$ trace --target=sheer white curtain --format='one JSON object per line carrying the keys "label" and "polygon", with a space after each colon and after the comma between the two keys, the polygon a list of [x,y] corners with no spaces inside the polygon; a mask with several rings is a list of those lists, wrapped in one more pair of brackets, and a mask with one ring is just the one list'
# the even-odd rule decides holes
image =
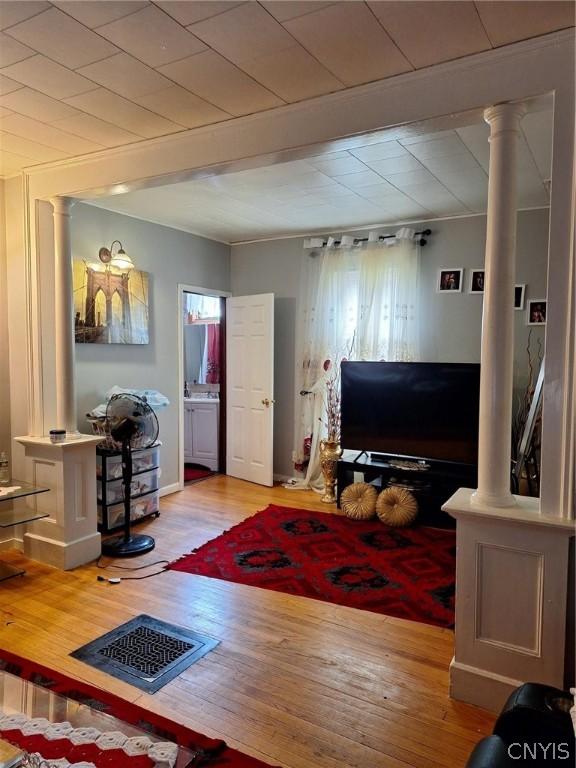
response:
{"label": "sheer white curtain", "polygon": [[360,246],[334,246],[329,244],[309,257],[303,275],[303,315],[301,323],[303,351],[299,375],[299,390],[306,393],[299,398],[296,427],[295,466],[306,473],[304,478],[290,481],[289,487],[321,489],[318,453],[319,440],[324,437],[323,422],[326,389],[327,361],[337,364],[344,358],[355,360],[417,360],[419,355],[417,307],[419,248],[414,241],[414,230],[402,229],[395,238]]}

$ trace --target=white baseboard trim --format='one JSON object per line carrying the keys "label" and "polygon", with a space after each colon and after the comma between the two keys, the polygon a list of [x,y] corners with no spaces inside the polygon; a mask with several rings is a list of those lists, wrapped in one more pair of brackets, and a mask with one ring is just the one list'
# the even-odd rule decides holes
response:
{"label": "white baseboard trim", "polygon": [[522,685],[524,681],[516,680],[485,670],[460,663],[453,658],[450,665],[450,697],[457,700],[472,704],[493,712],[499,713],[508,698],[515,689]]}
{"label": "white baseboard trim", "polygon": [[0,552],[5,551],[12,549],[23,550],[23,539],[16,537],[12,537],[7,539],[0,541]]}
{"label": "white baseboard trim", "polygon": [[180,484],[178,482],[159,488],[159,496],[161,497],[175,493],[181,490]]}
{"label": "white baseboard trim", "polygon": [[53,566],[62,570],[69,570],[98,559],[101,553],[101,533],[93,533],[73,541],[64,543],[60,541],[36,534],[27,532],[24,536],[24,554],[31,559]]}

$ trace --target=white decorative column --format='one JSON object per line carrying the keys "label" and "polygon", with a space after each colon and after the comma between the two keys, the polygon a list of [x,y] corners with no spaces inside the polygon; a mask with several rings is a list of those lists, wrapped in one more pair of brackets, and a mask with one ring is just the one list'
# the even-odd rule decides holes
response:
{"label": "white decorative column", "polygon": [[570,537],[574,535],[574,523],[560,516],[541,515],[539,499],[511,495],[510,489],[515,251],[517,205],[516,192],[516,159],[520,120],[525,111],[522,105],[502,104],[485,110],[485,120],[491,125],[488,206],[481,363],[478,490],[460,488],[442,508],[457,520],[455,654],[450,667],[450,696],[498,712],[512,691],[525,682],[537,682],[564,688],[564,662]]}
{"label": "white decorative column", "polygon": [[66,429],[68,435],[63,443],[53,444],[47,436],[22,436],[14,439],[25,448],[25,479],[35,485],[50,488],[49,492],[28,498],[26,503],[35,510],[46,513],[47,517],[27,525],[23,538],[25,556],[64,569],[70,569],[96,559],[101,553],[101,538],[97,528],[96,483],[96,444],[102,439],[91,435],[82,435],[77,432],[75,386],[72,263],[71,257],[70,212],[73,202],[66,198],[55,198],[51,201],[54,214],[55,289],[54,300],[55,317],[54,329],[57,423],[46,428]]}
{"label": "white decorative column", "polygon": [[55,280],[55,361],[57,412],[57,428],[65,429],[70,435],[77,432],[74,355],[73,290],[71,243],[70,226],[70,212],[73,202],[70,198],[57,197],[50,200],[53,207],[54,225]]}
{"label": "white decorative column", "polygon": [[501,507],[512,506],[515,502],[510,490],[514,342],[514,295],[517,204],[517,150],[521,119],[525,113],[523,104],[501,104],[485,110],[484,116],[490,127],[490,151],[484,294],[482,324],[480,400],[478,472],[478,486],[473,502]]}

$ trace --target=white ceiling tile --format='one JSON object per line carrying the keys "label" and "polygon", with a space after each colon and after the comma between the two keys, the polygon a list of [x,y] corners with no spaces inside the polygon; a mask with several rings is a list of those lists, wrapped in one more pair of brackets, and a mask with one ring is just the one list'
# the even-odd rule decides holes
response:
{"label": "white ceiling tile", "polygon": [[28,158],[0,149],[0,176],[5,176],[16,172],[34,163]]}
{"label": "white ceiling tile", "polygon": [[363,187],[358,189],[358,194],[367,199],[378,199],[393,195],[398,195],[398,189],[389,182],[381,178],[379,183],[372,185]]}
{"label": "white ceiling tile", "polygon": [[287,48],[293,47],[296,41],[260,4],[251,2],[240,5],[215,17],[196,23],[188,28],[203,41],[231,61],[237,64]]}
{"label": "white ceiling tile", "polygon": [[546,111],[528,113],[522,120],[521,127],[537,166],[541,177],[544,180],[550,179],[552,174],[552,154],[553,132],[553,114],[552,110],[544,110]]}
{"label": "white ceiling tile", "polygon": [[340,80],[348,86],[380,79],[411,70],[411,66],[381,26],[375,20],[373,15],[364,3],[347,2],[338,3],[306,15],[286,21],[284,25],[293,36],[329,70]]}
{"label": "white ceiling tile", "polygon": [[140,136],[127,131],[120,127],[111,123],[88,114],[77,114],[74,116],[58,120],[52,123],[54,127],[96,143],[106,147],[113,147],[125,144],[129,144],[141,140]]}
{"label": "white ceiling tile", "polygon": [[0,104],[15,112],[38,120],[42,122],[51,122],[73,116],[78,114],[77,110],[66,104],[27,87],[23,87],[11,93],[0,97]]}
{"label": "white ceiling tile", "polygon": [[477,161],[470,151],[465,153],[449,155],[441,157],[429,157],[421,160],[422,164],[441,180],[443,175],[450,174],[468,174],[466,173],[476,174],[481,170]]}
{"label": "white ceiling tile", "polygon": [[149,6],[144,9],[106,25],[98,27],[98,32],[124,50],[153,67],[172,62],[205,50],[207,46],[168,15],[155,6]]}
{"label": "white ceiling tile", "polygon": [[1,73],[23,84],[57,99],[67,98],[96,88],[95,84],[80,75],[53,61],[42,55],[37,55],[3,69]]}
{"label": "white ceiling tile", "polygon": [[443,209],[452,205],[455,211],[459,211],[464,208],[463,204],[444,186],[438,181],[433,180],[428,182],[419,183],[415,185],[407,185],[403,187],[404,193],[420,204],[431,210],[442,207]]}
{"label": "white ceiling tile", "polygon": [[51,125],[45,124],[23,115],[13,114],[0,121],[0,129],[7,132],[38,142],[71,155],[78,155],[103,149],[102,145],[77,136],[68,134]]}
{"label": "white ceiling tile", "polygon": [[406,155],[377,160],[366,161],[369,166],[381,176],[386,177],[390,174],[395,174],[418,170],[422,168],[421,163],[411,155],[407,153]]}
{"label": "white ceiling tile", "polygon": [[483,123],[456,129],[457,133],[473,155],[487,173],[489,169],[489,128],[487,124]]}
{"label": "white ceiling tile", "polygon": [[6,33],[20,42],[32,47],[38,52],[67,67],[74,69],[112,55],[117,52],[117,48],[57,8],[52,8],[11,28]]}
{"label": "white ceiling tile", "polygon": [[545,34],[560,29],[574,26],[576,5],[568,0],[547,0],[543,2],[523,1],[506,2],[483,0],[475,4],[482,22],[493,45],[500,46],[517,41]]}
{"label": "white ceiling tile", "polygon": [[194,0],[194,2],[184,2],[181,0],[156,0],[155,4],[161,8],[175,19],[181,24],[186,26],[202,20],[222,13],[240,4],[240,2],[229,2],[218,0]]}
{"label": "white ceiling tile", "polygon": [[156,71],[126,53],[121,53],[104,60],[82,68],[78,71],[91,80],[129,99],[164,89],[169,87],[172,83]]}
{"label": "white ceiling tile", "polygon": [[[0,118],[5,117],[13,113],[12,111],[2,106],[0,106]],[[1,102],[1,98],[0,96],[0,100]]]}
{"label": "white ceiling tile", "polygon": [[172,85],[167,88],[150,94],[133,98],[137,103],[181,125],[191,128],[230,119],[230,115],[178,85]]}
{"label": "white ceiling tile", "polygon": [[29,158],[32,160],[43,162],[48,162],[61,159],[70,155],[67,153],[17,135],[0,131],[0,146],[2,150],[8,152]]}
{"label": "white ceiling tile", "polygon": [[273,1],[260,3],[279,21],[282,22],[316,11],[335,3],[333,2],[324,2],[320,0],[271,0]]}
{"label": "white ceiling tile", "polygon": [[394,186],[402,190],[406,187],[410,187],[417,184],[424,184],[432,182],[435,180],[433,175],[427,170],[423,168],[417,170],[387,175],[387,180]]}
{"label": "white ceiling tile", "polygon": [[[422,131],[420,127],[406,126],[407,130],[411,132],[408,135],[398,139],[399,143],[407,148],[412,144],[426,142],[443,138],[448,138],[454,135],[454,130],[451,129],[439,131],[435,131],[431,133]],[[420,131],[416,133],[413,131]]]}
{"label": "white ceiling tile", "polygon": [[334,177],[336,181],[346,187],[353,189],[375,185],[382,181],[382,178],[372,170],[366,169],[364,171],[342,175],[338,175]]}
{"label": "white ceiling tile", "polygon": [[350,149],[349,152],[363,162],[368,163],[373,161],[397,157],[407,156],[408,152],[399,142],[395,141],[388,141]]}
{"label": "white ceiling tile", "polygon": [[293,102],[341,90],[344,86],[341,82],[301,46],[296,43],[290,48],[286,48],[264,56],[245,61],[238,65],[241,69],[286,101]]}
{"label": "white ceiling tile", "polygon": [[25,2],[22,0],[3,0],[0,3],[0,29],[4,29],[42,12],[50,8],[49,2],[38,2],[34,0],[29,0]]}
{"label": "white ceiling tile", "polygon": [[182,130],[182,127],[103,88],[97,88],[96,90],[67,99],[68,104],[97,117],[110,116],[125,129],[142,137],[149,138],[170,134]]}
{"label": "white ceiling tile", "polygon": [[0,95],[8,94],[22,88],[22,83],[18,82],[0,74]]}
{"label": "white ceiling tile", "polygon": [[461,140],[458,135],[454,132],[452,136],[435,139],[427,141],[410,144],[407,148],[412,155],[423,162],[428,158],[439,157],[461,154],[467,154],[468,150]]}
{"label": "white ceiling tile", "polygon": [[380,0],[368,3],[379,21],[407,58],[416,68],[420,68],[490,49],[491,45],[476,11],[474,3],[462,0],[451,1],[445,0],[436,1],[388,2]]}
{"label": "white ceiling tile", "polygon": [[225,111],[237,116],[265,110],[283,104],[282,100],[262,86],[214,51],[207,51],[158,68],[169,78]]}
{"label": "white ceiling tile", "polygon": [[66,1],[53,3],[59,8],[89,28],[94,28],[135,12],[147,6],[148,2],[140,2],[140,0],[74,0]]}
{"label": "white ceiling tile", "polygon": [[316,157],[307,158],[306,162],[323,173],[330,176],[336,176],[351,173],[366,171],[366,166],[356,158],[345,152],[343,153],[336,153],[333,155],[327,155]]}
{"label": "white ceiling tile", "polygon": [[35,54],[35,51],[22,44],[8,35],[0,32],[0,68],[17,62]]}

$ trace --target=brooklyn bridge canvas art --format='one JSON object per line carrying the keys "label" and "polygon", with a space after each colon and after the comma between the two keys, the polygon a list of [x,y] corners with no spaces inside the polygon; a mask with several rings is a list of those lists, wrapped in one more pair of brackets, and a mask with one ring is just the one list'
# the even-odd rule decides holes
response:
{"label": "brooklyn bridge canvas art", "polygon": [[92,264],[76,259],[73,266],[75,339],[79,343],[120,344],[149,344],[148,273],[138,270],[121,271],[107,265]]}

